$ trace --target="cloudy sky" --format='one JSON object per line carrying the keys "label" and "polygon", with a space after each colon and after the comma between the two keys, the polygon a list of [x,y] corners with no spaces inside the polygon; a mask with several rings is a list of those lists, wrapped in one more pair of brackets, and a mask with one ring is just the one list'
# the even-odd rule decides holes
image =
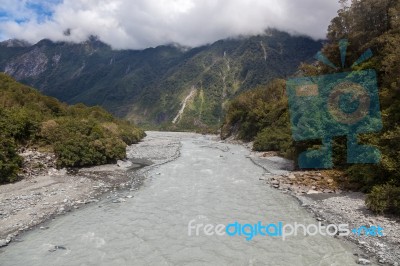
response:
{"label": "cloudy sky", "polygon": [[91,35],[96,35],[103,41],[118,49],[140,49],[174,42],[191,47],[213,42],[219,39],[241,35],[261,33],[264,29],[271,27],[299,34],[305,34],[315,38],[324,38],[329,21],[335,16],[339,6],[336,0],[0,0],[0,40],[15,38],[24,39],[34,43],[44,38],[55,40],[84,41]]}

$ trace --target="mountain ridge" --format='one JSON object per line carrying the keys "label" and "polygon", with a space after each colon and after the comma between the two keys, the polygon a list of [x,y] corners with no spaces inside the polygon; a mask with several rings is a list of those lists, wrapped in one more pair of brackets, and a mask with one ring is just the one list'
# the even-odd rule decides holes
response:
{"label": "mountain ridge", "polygon": [[[91,37],[88,41],[78,44],[43,40],[31,46],[8,47],[0,44],[0,69],[21,82],[37,88],[44,93],[71,104],[82,102],[88,105],[99,105],[116,115],[143,125],[160,126],[176,129],[211,128],[216,129],[220,124],[227,102],[239,93],[268,82],[274,78],[289,76],[294,73],[301,62],[308,61],[322,46],[321,41],[316,41],[304,36],[294,36],[275,30],[269,30],[263,35],[224,39],[208,45],[192,48],[184,47],[174,44],[139,50],[115,50],[95,37]],[[195,92],[193,97],[188,101],[178,122],[173,124],[173,120],[181,110],[184,100],[194,88]]]}

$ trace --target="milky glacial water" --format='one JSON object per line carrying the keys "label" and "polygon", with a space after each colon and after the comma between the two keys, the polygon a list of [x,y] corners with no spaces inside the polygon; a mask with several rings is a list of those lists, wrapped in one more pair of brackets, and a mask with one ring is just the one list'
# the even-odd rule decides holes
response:
{"label": "milky glacial water", "polygon": [[[49,230],[35,230],[24,235],[21,242],[14,243],[0,251],[0,265],[42,266],[49,265],[218,265],[355,265],[356,258],[352,255],[354,247],[332,237],[300,235],[283,240],[277,237],[259,236],[248,242],[243,236],[188,236],[188,221],[195,219],[196,223],[227,224],[237,221],[243,223],[295,222],[309,224],[317,222],[299,204],[295,199],[271,188],[258,178],[265,172],[245,157],[249,152],[240,146],[219,143],[206,136],[196,135],[153,134],[154,139],[158,136],[180,138],[182,145],[180,158],[152,169],[143,185],[138,191],[124,193],[135,196],[121,203],[112,203],[111,199],[106,199],[70,214],[58,217],[48,224]],[[67,248],[49,252],[55,245],[60,245]]]}

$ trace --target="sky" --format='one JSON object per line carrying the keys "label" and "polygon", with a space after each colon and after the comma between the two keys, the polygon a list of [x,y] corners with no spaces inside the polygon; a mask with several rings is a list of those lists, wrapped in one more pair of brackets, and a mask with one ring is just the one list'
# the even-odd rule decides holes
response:
{"label": "sky", "polygon": [[262,34],[266,28],[274,28],[294,34],[307,35],[315,39],[323,39],[326,35],[326,31],[331,19],[336,16],[339,5],[336,0],[40,0],[0,0],[0,40],[15,38],[35,43],[45,38],[55,41],[66,41],[79,42],[87,40],[89,36],[94,35],[104,42],[109,44],[115,49],[141,49],[165,44],[176,43],[186,46],[194,47],[214,42],[221,39],[243,35]]}

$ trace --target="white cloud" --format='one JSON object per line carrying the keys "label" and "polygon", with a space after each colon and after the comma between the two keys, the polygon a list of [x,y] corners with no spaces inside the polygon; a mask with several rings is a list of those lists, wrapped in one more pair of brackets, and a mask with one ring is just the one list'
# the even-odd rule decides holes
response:
{"label": "white cloud", "polygon": [[[23,4],[28,1],[0,0],[2,6],[16,18],[30,18],[25,23],[18,23],[13,20],[0,21],[0,36],[25,39],[31,42],[36,42],[44,38],[55,40],[85,41],[89,35],[96,35],[103,41],[118,49],[128,48],[139,49],[173,42],[189,46],[196,46],[212,42],[222,38],[231,37],[242,34],[253,34],[260,33],[268,27],[274,27],[278,29],[308,35],[314,38],[324,38],[327,27],[330,21],[335,15],[339,6],[336,0],[205,0],[65,0],[61,3],[56,5],[48,4],[48,8],[53,10],[52,17],[44,21],[38,20],[38,15]],[[71,35],[66,37],[63,33],[67,28],[71,29]]]}

